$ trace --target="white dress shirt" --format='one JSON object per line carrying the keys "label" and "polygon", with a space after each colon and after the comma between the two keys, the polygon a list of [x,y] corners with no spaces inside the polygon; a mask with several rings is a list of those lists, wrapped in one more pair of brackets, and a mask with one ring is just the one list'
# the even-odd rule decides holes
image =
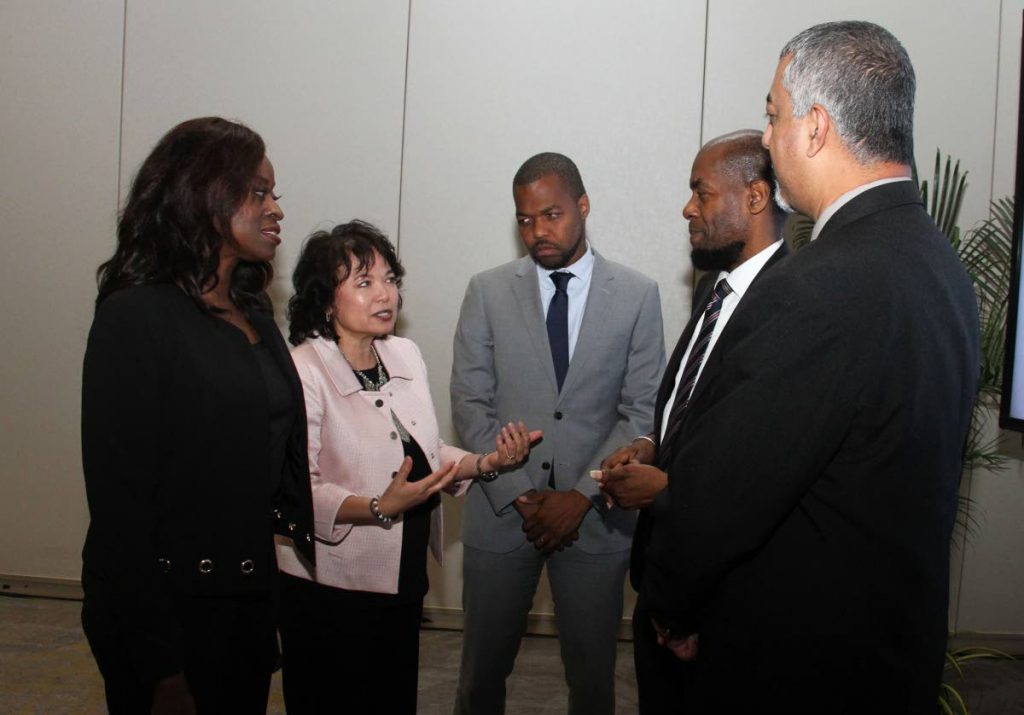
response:
{"label": "white dress shirt", "polygon": [[[720,271],[715,285],[724,278],[728,279],[728,283],[732,290],[723,300],[721,311],[713,329],[712,334],[694,383],[694,389],[698,383],[705,364],[725,326],[754,279],[781,245],[783,241],[779,239],[735,268],[732,272]],[[701,314],[695,326],[686,350],[680,363],[675,379],[675,385],[664,409],[660,431],[660,440],[664,439],[670,415],[680,386],[680,382],[694,345],[703,325],[703,313],[706,306],[700,306]]]}
{"label": "white dress shirt", "polygon": [[536,263],[541,302],[546,320],[548,309],[556,291],[550,275],[556,271],[569,272],[573,276],[567,283],[566,291],[568,298],[568,323],[569,357],[571,361],[579,334],[590,286],[594,263],[594,255],[588,243],[585,253],[575,262],[561,269],[549,270]]}

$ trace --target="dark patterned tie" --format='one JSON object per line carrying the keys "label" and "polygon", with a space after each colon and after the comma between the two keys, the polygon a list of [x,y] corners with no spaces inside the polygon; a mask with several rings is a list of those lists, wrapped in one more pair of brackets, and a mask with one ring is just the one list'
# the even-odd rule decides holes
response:
{"label": "dark patterned tie", "polygon": [[560,392],[569,364],[568,313],[568,298],[566,290],[569,279],[573,277],[573,273],[565,272],[554,272],[549,275],[555,287],[555,293],[549,305],[546,322],[557,384]]}
{"label": "dark patterned tie", "polygon": [[668,442],[680,425],[694,388],[705,355],[725,298],[733,291],[724,278],[717,283],[712,297],[706,306],[700,331],[689,355],[671,411],[663,442]]}

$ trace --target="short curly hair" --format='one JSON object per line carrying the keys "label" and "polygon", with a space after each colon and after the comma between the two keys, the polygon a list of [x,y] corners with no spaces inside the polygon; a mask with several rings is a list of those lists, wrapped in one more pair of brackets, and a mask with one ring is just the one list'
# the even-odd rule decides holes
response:
{"label": "short curly hair", "polygon": [[333,303],[337,287],[355,270],[374,265],[376,251],[387,262],[400,289],[405,271],[399,260],[394,246],[382,232],[370,223],[358,219],[336,226],[329,231],[318,231],[309,236],[304,243],[292,279],[294,294],[288,302],[289,341],[297,346],[308,338],[317,336],[337,341],[338,337],[328,313]]}

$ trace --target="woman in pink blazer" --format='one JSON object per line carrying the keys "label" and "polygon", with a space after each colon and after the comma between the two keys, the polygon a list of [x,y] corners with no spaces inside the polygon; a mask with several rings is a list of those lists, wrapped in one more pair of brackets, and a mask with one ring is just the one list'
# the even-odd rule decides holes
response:
{"label": "woman in pink blazer", "polygon": [[428,544],[436,559],[441,560],[442,522],[439,491],[462,494],[473,477],[489,479],[524,462],[540,432],[529,433],[523,423],[505,425],[496,437],[496,451],[477,456],[441,441],[422,356],[413,341],[391,335],[401,302],[399,289],[404,271],[389,240],[370,224],[354,221],[311,236],[304,245],[292,280],[296,293],[289,303],[290,342],[299,346],[292,353],[303,386],[308,424],[308,453],[313,497],[316,558],[315,567],[285,539],[277,544],[282,580],[281,626],[284,694],[288,713],[352,712],[415,713],[420,621],[427,588],[426,555]]}

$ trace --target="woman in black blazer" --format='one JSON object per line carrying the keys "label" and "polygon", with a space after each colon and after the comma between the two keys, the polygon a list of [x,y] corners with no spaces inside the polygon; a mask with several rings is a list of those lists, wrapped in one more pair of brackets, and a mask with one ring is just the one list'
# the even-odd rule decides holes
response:
{"label": "woman in black blazer", "polygon": [[104,679],[110,712],[265,712],[270,677],[277,660],[275,531],[288,537],[312,561],[312,514],[306,448],[306,423],[300,384],[265,295],[283,216],[274,193],[274,174],[261,138],[246,127],[218,118],[199,118],[182,123],[165,135],[139,169],[120,220],[115,255],[98,269],[99,294],[84,363],[82,418],[83,462],[91,520],[83,552],[83,626]]}

